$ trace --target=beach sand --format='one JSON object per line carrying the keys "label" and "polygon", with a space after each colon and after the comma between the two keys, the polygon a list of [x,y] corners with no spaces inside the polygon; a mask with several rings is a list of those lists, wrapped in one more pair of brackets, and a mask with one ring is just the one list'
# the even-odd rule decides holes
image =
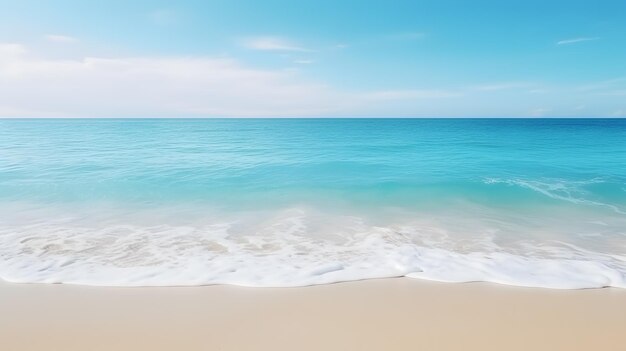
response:
{"label": "beach sand", "polygon": [[0,283],[0,350],[305,350],[626,350],[626,290],[616,289],[570,290],[533,289],[482,283],[451,284],[396,278],[297,288],[250,288],[231,286],[216,286],[181,288],[124,288]]}

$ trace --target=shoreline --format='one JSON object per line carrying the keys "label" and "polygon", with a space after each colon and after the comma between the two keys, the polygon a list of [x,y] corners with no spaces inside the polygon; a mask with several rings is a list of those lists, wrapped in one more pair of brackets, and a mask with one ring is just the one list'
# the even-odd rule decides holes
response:
{"label": "shoreline", "polygon": [[423,348],[430,350],[583,350],[593,349],[619,350],[626,322],[626,290],[613,288],[573,290],[559,290],[517,287],[487,283],[442,283],[406,278],[390,278],[291,288],[252,288],[222,285],[198,287],[139,287],[131,288],[97,287],[57,284],[19,284],[0,282],[0,345],[6,350],[169,350],[173,349],[200,350],[412,350]]}

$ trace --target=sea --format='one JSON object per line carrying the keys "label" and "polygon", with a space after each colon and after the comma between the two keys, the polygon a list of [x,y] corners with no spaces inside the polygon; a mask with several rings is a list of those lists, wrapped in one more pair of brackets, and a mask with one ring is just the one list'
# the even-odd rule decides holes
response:
{"label": "sea", "polygon": [[377,278],[403,277],[448,282],[489,282],[519,286],[564,289],[612,287],[626,288],[626,119],[220,119],[0,119],[0,280],[19,283],[58,283],[103,286],[191,286],[226,284],[256,287],[293,287]]}

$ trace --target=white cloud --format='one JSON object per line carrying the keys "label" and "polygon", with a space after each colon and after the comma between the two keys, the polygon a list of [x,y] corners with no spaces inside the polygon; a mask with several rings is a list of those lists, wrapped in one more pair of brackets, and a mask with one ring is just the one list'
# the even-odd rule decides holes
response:
{"label": "white cloud", "polygon": [[251,117],[274,116],[361,116],[375,113],[382,115],[392,110],[393,114],[412,115],[431,114],[423,108],[435,100],[457,97],[459,93],[442,90],[415,90],[355,91],[339,90],[324,84],[304,79],[296,70],[281,69],[269,70],[251,68],[234,59],[203,57],[131,57],[109,58],[87,57],[80,59],[49,59],[28,54],[24,46],[9,44],[0,46],[0,115],[11,117],[210,117],[247,116]]}
{"label": "white cloud", "polygon": [[25,47],[23,45],[14,43],[0,43],[0,60],[3,58],[13,57],[25,54],[27,51]]}
{"label": "white cloud", "polygon": [[559,41],[555,44],[558,45],[566,45],[571,44],[588,41],[593,41],[601,39],[598,37],[580,37],[578,38],[568,39]]}
{"label": "white cloud", "polygon": [[314,60],[308,59],[297,59],[299,60],[294,60],[293,63],[300,64],[311,64],[315,62]]}
{"label": "white cloud", "polygon": [[263,36],[265,37],[259,37],[249,38],[243,41],[243,45],[248,48],[256,50],[277,51],[287,51],[304,52],[308,52],[313,51],[297,45],[283,38],[275,37]]}
{"label": "white cloud", "polygon": [[168,58],[152,57],[102,58],[88,57],[78,60],[45,59],[25,55],[21,47],[13,45],[0,45],[0,72],[0,112],[13,115],[46,116],[120,116],[214,116],[313,115],[340,110],[342,94],[321,84],[304,81],[293,72],[282,70],[264,70],[249,68],[232,59],[202,57],[198,58]]}
{"label": "white cloud", "polygon": [[63,116],[63,114],[54,111],[33,109],[20,107],[16,107],[4,105],[4,106],[0,105],[0,118],[28,117],[42,117],[59,116]]}
{"label": "white cloud", "polygon": [[73,43],[78,41],[78,39],[70,36],[65,35],[53,34],[48,34],[43,37],[47,40],[47,41],[57,43]]}

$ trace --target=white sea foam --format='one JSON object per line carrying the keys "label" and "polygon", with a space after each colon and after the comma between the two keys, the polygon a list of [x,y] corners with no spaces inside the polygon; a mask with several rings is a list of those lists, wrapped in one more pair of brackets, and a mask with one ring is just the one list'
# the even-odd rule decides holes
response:
{"label": "white sea foam", "polygon": [[[262,287],[302,286],[364,279],[401,276],[451,282],[484,281],[513,285],[567,289],[604,287],[609,286],[626,288],[626,256],[623,245],[613,251],[604,253],[557,240],[534,241],[531,237],[510,238],[502,233],[505,221],[463,218],[406,215],[386,223],[372,223],[362,217],[324,213],[308,209],[294,208],[280,211],[217,216],[193,220],[171,220],[157,214],[124,217],[118,214],[96,221],[83,214],[27,222],[15,215],[14,220],[0,223],[0,278],[11,282],[80,284],[106,286],[186,286],[214,284],[229,284]],[[585,222],[592,226],[618,228],[606,218],[601,225]],[[623,244],[625,234],[616,232],[613,236]]]}
{"label": "white sea foam", "polygon": [[575,204],[581,204],[586,205],[607,207],[617,213],[622,214],[626,214],[626,210],[615,205],[592,200],[585,198],[586,192],[583,186],[594,184],[603,183],[602,179],[596,178],[585,181],[569,181],[557,179],[553,179],[544,181],[532,180],[512,179],[484,178],[484,184],[504,184],[518,186],[534,191],[553,199],[565,201]]}

